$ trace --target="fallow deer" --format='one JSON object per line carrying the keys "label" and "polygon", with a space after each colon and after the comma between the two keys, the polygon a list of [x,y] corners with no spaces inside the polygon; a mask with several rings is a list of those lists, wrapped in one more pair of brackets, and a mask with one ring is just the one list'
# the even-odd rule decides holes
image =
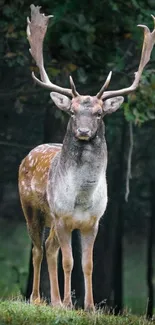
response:
{"label": "fallow deer", "polygon": [[51,227],[50,233],[45,245],[49,272],[51,292],[51,305],[56,306],[61,306],[57,273],[57,259],[59,248],[61,248],[64,274],[64,296],[63,305],[72,306],[71,291],[71,274],[73,266],[73,261],[71,245],[71,234],[74,229],[79,229],[81,234],[82,264],[85,286],[85,295],[84,304],[85,310],[93,310],[94,306],[92,289],[93,253],[94,242],[98,231],[99,220],[105,211],[107,203],[107,184],[106,179],[107,157],[107,149],[105,137],[105,129],[103,119],[106,114],[110,114],[117,110],[125,99],[119,95],[127,95],[137,88],[143,69],[148,62],[155,40],[155,28],[152,34],[146,25],[138,25],[144,28],[144,40],[140,63],[134,81],[130,87],[119,90],[105,91],[111,79],[111,71],[105,83],[96,96],[79,95],[73,81],[70,76],[70,88],[61,88],[50,81],[44,68],[43,53],[43,42],[50,17],[40,13],[40,7],[31,5],[31,22],[28,17],[27,35],[31,47],[30,52],[40,71],[41,81],[32,72],[32,77],[39,85],[52,90],[50,95],[57,107],[70,115],[67,129],[63,144],[42,144],[31,150],[22,162],[19,169],[19,189],[21,204],[26,220],[28,229],[33,245],[33,261],[34,273],[32,294],[30,298],[31,302],[40,302],[39,288],[40,280],[40,269],[43,255],[42,242],[42,235],[44,227]]}

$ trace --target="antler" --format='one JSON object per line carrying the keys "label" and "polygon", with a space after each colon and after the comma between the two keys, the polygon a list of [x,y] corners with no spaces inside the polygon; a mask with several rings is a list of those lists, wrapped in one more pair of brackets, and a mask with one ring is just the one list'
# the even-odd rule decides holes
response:
{"label": "antler", "polygon": [[[41,80],[39,80],[32,71],[32,76],[35,81],[41,86],[49,89],[56,92],[70,96],[74,97],[79,96],[74,83],[70,76],[70,81],[71,89],[67,88],[63,88],[56,85],[52,83],[49,79],[44,67],[43,52],[43,43],[47,28],[49,19],[53,15],[46,16],[40,13],[40,8],[42,7],[36,6],[36,8],[33,4],[30,6],[31,10],[31,21],[27,17],[27,35],[30,45],[30,52],[36,63],[38,67],[40,72]],[[155,16],[151,15],[154,21],[154,28],[151,34],[148,27],[144,25],[137,25],[140,27],[144,28],[144,38],[142,51],[141,58],[138,70],[135,74],[135,78],[134,81],[130,87],[117,90],[109,91],[105,92],[105,90],[108,86],[110,82],[111,78],[112,72],[110,72],[104,84],[101,89],[96,96],[98,98],[102,98],[102,100],[106,100],[106,99],[121,95],[126,95],[133,91],[137,88],[144,68],[149,61],[152,50],[155,43]]]}
{"label": "antler", "polygon": [[121,95],[125,95],[128,94],[133,91],[137,88],[142,74],[144,68],[149,61],[152,50],[155,43],[155,17],[152,15],[151,15],[153,19],[154,23],[154,28],[152,32],[152,34],[150,31],[148,27],[144,25],[137,25],[140,27],[144,28],[144,38],[143,45],[140,62],[139,67],[137,72],[135,72],[135,77],[134,81],[130,87],[121,89],[120,90],[108,91],[103,94],[102,99],[102,100],[106,100],[106,99]]}
{"label": "antler", "polygon": [[97,94],[96,96],[99,100],[101,98],[105,90],[108,86],[110,82],[112,74],[112,71],[109,72],[111,73],[109,73],[107,78],[104,84],[100,90]]}
{"label": "antler", "polygon": [[49,79],[44,67],[43,52],[43,43],[47,28],[49,20],[50,17],[54,17],[52,15],[46,16],[45,15],[40,13],[40,8],[42,7],[36,6],[36,8],[33,4],[30,6],[31,10],[31,21],[27,17],[27,35],[30,46],[30,52],[35,61],[37,66],[38,66],[40,72],[41,80],[40,80],[35,76],[34,72],[32,72],[32,76],[35,81],[41,86],[49,89],[56,92],[70,96],[75,97],[79,95],[76,90],[73,80],[71,84],[71,89],[65,88],[60,87],[52,83]]}

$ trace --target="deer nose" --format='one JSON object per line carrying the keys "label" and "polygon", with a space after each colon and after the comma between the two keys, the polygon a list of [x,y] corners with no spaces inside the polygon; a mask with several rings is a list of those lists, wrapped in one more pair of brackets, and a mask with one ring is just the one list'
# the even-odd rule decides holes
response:
{"label": "deer nose", "polygon": [[77,130],[80,136],[88,136],[90,132],[89,128],[78,128]]}

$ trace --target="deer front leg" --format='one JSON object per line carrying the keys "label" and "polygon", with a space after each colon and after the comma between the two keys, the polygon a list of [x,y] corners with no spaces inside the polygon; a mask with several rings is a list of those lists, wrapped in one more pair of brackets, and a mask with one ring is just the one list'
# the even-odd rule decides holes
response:
{"label": "deer front leg", "polygon": [[95,309],[94,306],[93,295],[92,282],[93,262],[93,251],[94,243],[98,229],[98,225],[95,225],[93,229],[89,230],[89,232],[81,232],[81,237],[82,257],[82,267],[84,275],[85,288],[85,292],[84,307],[86,311],[92,311]]}
{"label": "deer front leg", "polygon": [[64,273],[64,297],[63,304],[66,306],[71,308],[72,307],[71,290],[71,275],[73,267],[73,261],[71,243],[71,232],[66,229],[64,225],[60,224],[62,225],[56,225],[56,229],[62,253],[62,262]]}

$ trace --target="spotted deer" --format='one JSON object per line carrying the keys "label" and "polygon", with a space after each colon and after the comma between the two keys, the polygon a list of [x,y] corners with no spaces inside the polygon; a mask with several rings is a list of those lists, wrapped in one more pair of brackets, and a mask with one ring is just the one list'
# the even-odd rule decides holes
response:
{"label": "spotted deer", "polygon": [[59,290],[57,271],[57,260],[59,248],[61,248],[64,274],[64,294],[63,305],[72,307],[71,290],[71,276],[73,265],[71,242],[71,234],[74,229],[79,229],[81,236],[82,268],[84,276],[85,289],[84,310],[94,310],[92,283],[93,259],[93,246],[98,231],[99,221],[107,206],[107,184],[106,179],[107,157],[107,149],[105,135],[105,129],[103,119],[106,114],[110,114],[116,111],[124,101],[123,96],[137,89],[143,69],[149,60],[152,49],[155,42],[155,28],[152,34],[146,25],[138,25],[144,28],[144,40],[140,63],[134,81],[130,87],[119,90],[106,91],[111,78],[111,71],[97,96],[89,96],[79,94],[71,77],[70,78],[70,88],[62,88],[52,83],[49,79],[44,67],[43,54],[43,42],[50,17],[40,13],[40,7],[31,5],[31,22],[28,17],[27,35],[30,45],[30,52],[39,69],[41,80],[32,73],[32,78],[40,85],[53,91],[49,94],[53,101],[59,109],[66,112],[70,116],[63,144],[42,144],[31,150],[22,162],[19,169],[19,191],[22,208],[26,219],[28,231],[33,242],[33,263],[34,271],[32,292],[30,301],[36,303],[40,301],[39,285],[40,281],[40,271],[43,254],[42,243],[42,235],[44,227],[50,227],[50,234],[45,243],[51,291],[51,305],[56,306],[62,306]]}

